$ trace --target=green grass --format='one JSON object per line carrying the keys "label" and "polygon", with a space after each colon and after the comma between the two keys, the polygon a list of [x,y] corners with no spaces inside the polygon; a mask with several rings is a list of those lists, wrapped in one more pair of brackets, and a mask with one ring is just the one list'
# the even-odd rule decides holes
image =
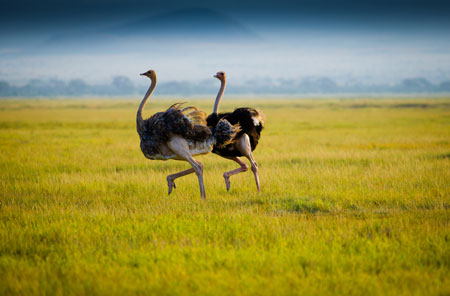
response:
{"label": "green grass", "polygon": [[[111,100],[1,100],[0,108],[0,295],[54,294],[59,295],[118,295],[141,294],[170,295],[308,295],[313,294],[378,295],[450,295],[450,99],[354,100],[262,100],[241,101],[225,99],[220,110],[246,105],[257,107],[266,114],[267,122],[260,144],[254,154],[260,168],[262,194],[257,194],[251,171],[231,177],[231,190],[227,193],[222,176],[224,171],[236,168],[235,164],[212,154],[198,157],[205,165],[206,203],[200,199],[197,178],[192,175],[180,179],[173,194],[167,197],[166,175],[188,168],[188,163],[173,161],[149,161],[141,154],[134,118],[139,101]],[[162,110],[175,101],[153,100],[147,105],[146,114]],[[212,100],[190,102],[206,110],[212,110]]]}

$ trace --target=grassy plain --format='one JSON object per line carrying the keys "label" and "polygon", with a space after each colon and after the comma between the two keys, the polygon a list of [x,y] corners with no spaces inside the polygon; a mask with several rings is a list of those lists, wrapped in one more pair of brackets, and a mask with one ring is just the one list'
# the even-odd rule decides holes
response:
{"label": "grassy plain", "polygon": [[[136,100],[1,100],[0,108],[0,295],[119,295],[142,294],[169,295],[308,295],[313,294],[378,295],[450,295],[450,99],[284,100],[224,100],[221,110],[247,105],[258,107],[266,114],[267,122],[260,144],[254,154],[260,168],[262,194],[257,194],[251,171],[232,177],[230,192],[226,192],[222,173],[237,166],[233,163],[211,154],[197,158],[205,164],[206,202],[201,201],[195,174],[180,179],[173,194],[167,197],[166,175],[190,167],[186,163],[174,161],[148,161],[141,153],[135,127]],[[147,114],[162,110],[175,101],[151,100],[145,110]],[[190,101],[205,110],[211,110],[213,101]]]}

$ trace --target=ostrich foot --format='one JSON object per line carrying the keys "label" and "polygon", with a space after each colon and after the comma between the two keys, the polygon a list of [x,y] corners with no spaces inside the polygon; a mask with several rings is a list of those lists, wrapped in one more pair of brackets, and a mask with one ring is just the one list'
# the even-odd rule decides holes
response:
{"label": "ostrich foot", "polygon": [[230,187],[230,182],[228,174],[224,173],[223,177],[224,177],[225,182],[227,191],[229,191]]}
{"label": "ostrich foot", "polygon": [[170,195],[174,187],[175,189],[176,187],[174,180],[173,180],[169,178],[167,178],[168,186],[168,195]]}

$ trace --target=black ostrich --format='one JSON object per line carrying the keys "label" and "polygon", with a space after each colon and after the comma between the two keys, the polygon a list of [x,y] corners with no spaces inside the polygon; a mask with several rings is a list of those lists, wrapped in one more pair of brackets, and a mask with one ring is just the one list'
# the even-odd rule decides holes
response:
{"label": "black ostrich", "polygon": [[143,153],[146,158],[154,160],[166,160],[171,159],[187,161],[191,164],[192,168],[167,176],[167,180],[170,194],[175,186],[175,179],[195,172],[198,178],[201,196],[204,200],[206,196],[203,180],[203,164],[192,157],[194,156],[211,152],[213,145],[227,145],[233,138],[237,130],[225,120],[220,120],[215,129],[211,131],[206,124],[206,113],[197,109],[196,107],[188,107],[182,108],[180,104],[174,104],[165,111],[156,113],[147,119],[143,120],[142,111],[145,104],[155,88],[157,80],[155,71],[150,70],[140,75],[146,76],[151,79],[151,84],[138,109],[136,119],[137,131],[140,137],[140,146]]}
{"label": "black ostrich", "polygon": [[221,86],[216,99],[213,111],[206,119],[208,127],[213,130],[221,120],[226,120],[235,127],[237,133],[233,136],[231,141],[225,145],[214,145],[212,152],[230,160],[237,162],[241,167],[224,173],[223,175],[225,180],[227,191],[230,189],[230,182],[229,178],[238,173],[248,171],[248,165],[242,161],[239,157],[244,156],[250,161],[252,171],[254,175],[258,192],[260,192],[260,185],[258,173],[258,167],[256,162],[253,157],[252,152],[258,144],[262,130],[264,126],[264,116],[262,112],[249,107],[237,108],[233,112],[221,113],[218,114],[218,108],[226,86],[226,76],[224,72],[219,72],[213,76],[221,81]]}

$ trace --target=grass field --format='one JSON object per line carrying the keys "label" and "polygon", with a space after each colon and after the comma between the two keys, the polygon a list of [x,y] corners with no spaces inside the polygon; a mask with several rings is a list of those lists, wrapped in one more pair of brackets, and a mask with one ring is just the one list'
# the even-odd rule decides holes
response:
{"label": "grass field", "polygon": [[[201,200],[195,174],[180,179],[173,194],[167,197],[166,175],[188,168],[188,163],[173,161],[149,161],[142,156],[135,127],[136,100],[4,100],[0,101],[0,295],[119,295],[142,294],[169,295],[232,295],[236,294],[275,295],[343,294],[348,295],[450,295],[450,99],[308,100],[224,100],[221,111],[247,105],[258,107],[266,114],[266,127],[254,156],[259,163],[262,193],[258,195],[251,171],[232,177],[230,193],[226,191],[222,176],[224,171],[236,168],[235,164],[212,154],[198,157],[205,165],[206,202]],[[148,115],[165,108],[176,101],[151,99],[144,112]],[[212,109],[212,100],[190,102],[208,111]]]}

